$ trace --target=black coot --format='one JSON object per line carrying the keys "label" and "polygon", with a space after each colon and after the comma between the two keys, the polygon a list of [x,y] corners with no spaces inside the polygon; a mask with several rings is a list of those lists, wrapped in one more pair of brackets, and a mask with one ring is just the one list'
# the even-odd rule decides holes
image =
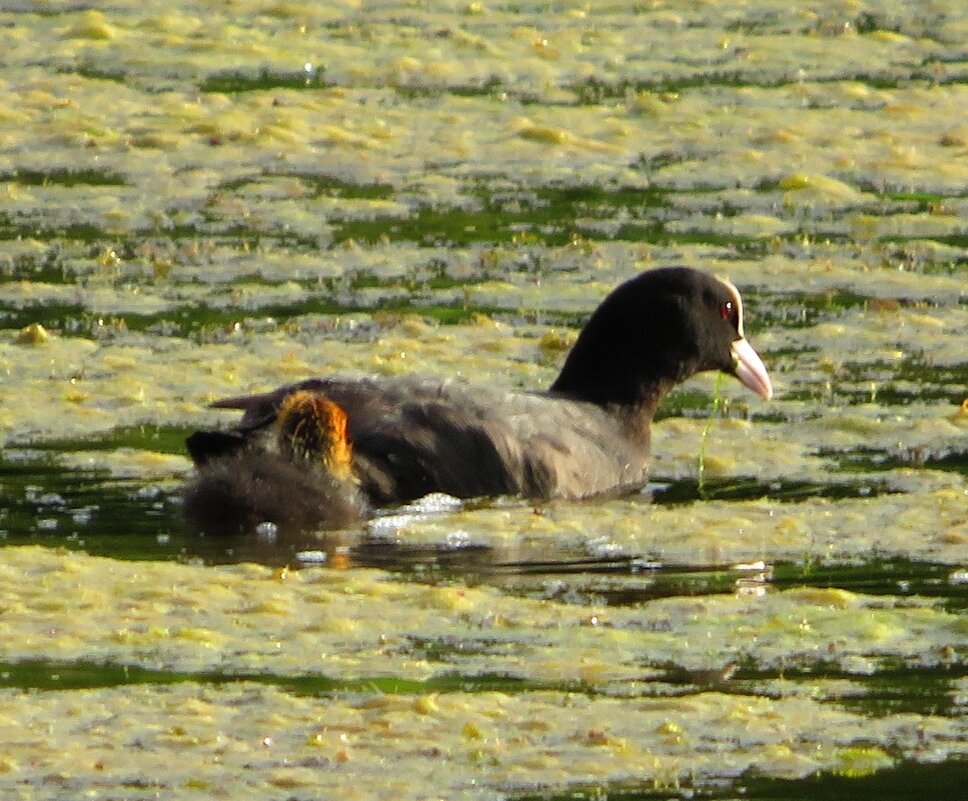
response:
{"label": "black coot", "polygon": [[732,375],[765,400],[772,396],[772,385],[763,363],[744,337],[742,300],[733,284],[694,269],[677,267],[648,270],[616,288],[591,315],[550,389],[537,392],[508,392],[460,380],[419,377],[354,377],[311,379],[264,394],[221,400],[213,406],[245,410],[239,425],[227,431],[196,431],[187,442],[199,472],[185,494],[188,517],[209,526],[223,520],[232,526],[267,521],[300,527],[339,528],[364,515],[367,506],[405,502],[436,491],[465,498],[515,493],[530,498],[580,498],[640,488],[647,481],[651,422],[660,400],[673,387],[701,370],[719,370]]}

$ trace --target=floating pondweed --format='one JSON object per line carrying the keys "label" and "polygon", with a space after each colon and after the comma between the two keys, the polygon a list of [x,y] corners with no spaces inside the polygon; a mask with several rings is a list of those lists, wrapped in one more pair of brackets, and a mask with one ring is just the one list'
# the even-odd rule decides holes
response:
{"label": "floating pondweed", "polygon": [[[789,3],[628,5],[448,4],[138,4],[122,1],[95,12],[65,4],[3,12],[0,208],[0,628],[4,645],[0,791],[31,801],[92,793],[187,798],[216,789],[240,799],[281,795],[477,799],[534,792],[541,798],[578,794],[881,798],[890,792],[960,801],[965,784],[966,432],[965,160],[964,3],[882,4],[872,12],[819,1],[807,16]],[[178,489],[189,467],[181,442],[188,429],[231,422],[207,403],[319,374],[427,372],[528,391],[551,383],[569,339],[604,292],[644,268],[680,263],[727,275],[743,291],[749,332],[779,390],[769,405],[701,377],[669,396],[653,428],[652,493],[578,503],[477,499],[455,508],[415,511],[385,536],[361,529],[301,536],[203,538],[183,529]]]}

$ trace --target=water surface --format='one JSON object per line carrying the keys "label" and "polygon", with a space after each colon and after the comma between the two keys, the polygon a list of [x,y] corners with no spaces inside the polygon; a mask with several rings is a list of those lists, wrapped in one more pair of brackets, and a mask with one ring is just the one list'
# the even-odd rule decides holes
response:
{"label": "water surface", "polygon": [[[488,798],[883,797],[888,786],[955,799],[965,782],[968,547],[968,237],[965,12],[956,2],[866,9],[828,1],[803,9],[769,1],[736,5],[398,4],[113,3],[98,10],[54,2],[5,10],[0,103],[0,553],[0,787],[13,798],[186,798],[219,792],[235,798],[402,797]],[[227,539],[191,531],[181,523],[179,487],[190,469],[182,440],[195,427],[232,421],[209,401],[325,373],[426,371],[526,389],[548,386],[585,316],[613,285],[643,269],[676,262],[726,275],[743,290],[749,337],[769,365],[778,396],[764,404],[730,380],[699,376],[669,396],[654,427],[653,483],[632,497],[583,503],[422,502],[341,533],[252,532]]]}

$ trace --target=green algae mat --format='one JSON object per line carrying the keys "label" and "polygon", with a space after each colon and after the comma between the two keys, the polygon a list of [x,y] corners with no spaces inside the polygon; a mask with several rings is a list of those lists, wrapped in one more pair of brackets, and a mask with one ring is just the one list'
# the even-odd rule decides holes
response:
{"label": "green algae mat", "polygon": [[[0,794],[13,799],[368,799],[962,798],[968,775],[968,281],[968,11],[959,3],[588,3],[128,3],[11,3],[0,12],[0,696]],[[726,276],[744,292],[747,334],[770,368],[777,397],[761,403],[733,381],[700,375],[671,394],[653,428],[653,481],[635,496],[573,504],[429,498],[343,532],[205,537],[181,523],[179,488],[190,468],[182,441],[193,428],[233,421],[208,402],[330,372],[450,374],[517,390],[547,387],[586,316],[612,287],[640,269],[682,263]]]}

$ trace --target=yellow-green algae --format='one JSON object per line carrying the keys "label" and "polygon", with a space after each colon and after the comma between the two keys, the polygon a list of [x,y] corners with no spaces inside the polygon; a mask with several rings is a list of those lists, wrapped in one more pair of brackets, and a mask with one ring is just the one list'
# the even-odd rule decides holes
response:
{"label": "yellow-green algae", "polygon": [[[131,563],[33,547],[0,550],[0,631],[7,659],[95,660],[187,671],[267,672],[278,675],[318,673],[337,679],[386,676],[420,680],[456,671],[470,675],[497,673],[524,679],[606,686],[650,674],[647,666],[675,665],[691,670],[713,670],[744,660],[765,668],[819,661],[836,665],[856,657],[885,658],[933,664],[963,659],[968,641],[961,618],[926,600],[869,597],[835,589],[793,589],[782,592],[660,599],[639,607],[598,607],[516,597],[492,588],[423,585],[396,581],[381,573],[313,568],[287,572],[254,565],[211,568],[172,564]],[[425,653],[422,641],[439,643],[444,653],[439,659]]]}
{"label": "yellow-green algae", "polygon": [[[572,324],[619,281],[646,267],[678,261],[729,275],[747,297],[751,338],[768,363],[779,393],[768,407],[723,381],[723,418],[709,425],[704,464],[709,481],[856,486],[870,497],[738,500],[650,507],[637,498],[586,504],[502,505],[378,521],[374,530],[401,543],[434,547],[458,541],[490,546],[498,560],[575,551],[701,566],[749,563],[740,593],[609,607],[524,598],[457,579],[435,588],[372,572],[136,564],[38,548],[0,551],[2,660],[88,660],[189,671],[430,680],[455,671],[583,686],[628,700],[565,692],[301,695],[262,685],[225,682],[38,693],[3,690],[0,783],[7,796],[29,799],[108,793],[115,797],[279,796],[490,797],[521,787],[556,788],[617,779],[673,788],[680,779],[735,775],[749,767],[780,777],[823,769],[858,777],[903,755],[932,761],[965,751],[964,716],[848,713],[833,702],[859,696],[884,664],[963,666],[967,632],[962,608],[898,595],[871,596],[822,587],[769,591],[769,565],[882,558],[943,563],[952,589],[968,564],[968,498],[964,470],[942,468],[968,435],[965,376],[966,90],[962,45],[968,34],[963,3],[861,5],[828,0],[803,8],[769,0],[745,4],[387,3],[115,3],[98,11],[55,2],[0,14],[5,34],[0,81],[0,436],[6,455],[135,426],[195,426],[233,419],[205,408],[207,401],[325,372],[437,372],[523,389],[549,384]],[[653,427],[657,480],[693,481],[706,425],[688,394],[713,395],[713,378],[700,378],[669,402],[688,411]],[[718,673],[734,659],[782,671],[749,699],[704,691],[662,700],[634,696],[667,666]],[[48,454],[58,464],[172,486],[189,467],[183,454],[84,447]],[[781,677],[787,666],[835,665],[845,675],[794,683]],[[888,461],[845,473],[842,461],[859,451]],[[964,679],[951,678],[951,704],[964,710]]]}
{"label": "yellow-green algae", "polygon": [[675,788],[680,781],[714,775],[734,776],[751,767],[782,777],[800,777],[824,768],[847,772],[889,762],[877,749],[852,744],[876,738],[912,755],[942,752],[964,735],[964,721],[919,715],[899,715],[873,720],[800,698],[770,700],[703,693],[682,699],[619,700],[560,693],[409,695],[296,696],[263,686],[242,683],[217,686],[146,686],[37,694],[4,691],[0,721],[14,733],[0,761],[0,785],[14,797],[26,797],[29,783],[74,789],[109,786],[132,796],[154,791],[168,798],[195,798],[200,793],[228,797],[274,797],[278,794],[350,798],[420,798],[431,788],[435,798],[504,798],[509,791],[555,787],[578,780],[590,783],[636,780],[657,787]]}
{"label": "yellow-green algae", "polygon": [[[195,788],[252,793],[284,787],[311,788],[318,793],[350,780],[352,794],[375,798],[389,779],[401,797],[419,797],[428,785],[447,797],[485,797],[515,788],[633,779],[670,785],[687,776],[733,776],[752,766],[776,776],[803,776],[820,769],[861,773],[893,759],[866,744],[873,740],[907,756],[964,753],[966,720],[921,714],[890,714],[873,719],[825,704],[822,696],[794,692],[771,698],[699,693],[680,698],[625,699],[561,692],[412,694],[342,693],[318,698],[230,680],[232,672],[274,676],[320,674],[334,678],[394,677],[419,680],[454,672],[470,677],[496,671],[511,677],[575,684],[608,694],[608,687],[646,677],[646,664],[671,662],[700,670],[741,655],[767,666],[817,658],[842,663],[888,655],[903,659],[919,653],[961,653],[968,643],[958,617],[916,598],[899,603],[837,590],[805,589],[767,595],[669,599],[638,609],[602,609],[508,597],[494,590],[402,584],[381,573],[314,569],[286,573],[250,565],[214,569],[187,565],[143,565],[35,548],[7,548],[0,552],[0,634],[7,659],[77,660],[149,665],[190,672],[218,669],[226,678],[218,685],[143,686],[37,694],[5,689],[0,722],[8,733],[0,784],[11,789],[51,779],[78,788],[105,781],[118,788],[135,779],[181,798]],[[451,646],[437,660],[421,654],[417,639]]]}

